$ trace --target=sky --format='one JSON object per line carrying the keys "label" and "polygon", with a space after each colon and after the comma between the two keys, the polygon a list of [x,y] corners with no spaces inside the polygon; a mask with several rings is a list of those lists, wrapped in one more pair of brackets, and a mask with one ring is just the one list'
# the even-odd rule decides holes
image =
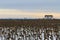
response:
{"label": "sky", "polygon": [[43,16],[48,15],[53,15],[53,18],[59,18],[60,20],[60,13],[58,12],[49,12],[37,11],[33,12],[29,11],[25,11],[13,9],[0,9],[0,19],[32,19],[30,18],[34,19],[39,18],[39,19],[42,18],[46,18]]}
{"label": "sky", "polygon": [[60,12],[60,0],[0,0],[0,8],[3,9],[18,9],[22,10],[33,11],[39,10],[42,11],[40,10],[45,11],[53,11]]}
{"label": "sky", "polygon": [[46,14],[52,15],[50,14],[55,15],[53,16],[57,18],[58,17],[59,19],[60,15],[60,0],[0,0],[0,18],[20,18],[24,17],[25,19],[25,17],[34,18],[38,18],[42,17]]}

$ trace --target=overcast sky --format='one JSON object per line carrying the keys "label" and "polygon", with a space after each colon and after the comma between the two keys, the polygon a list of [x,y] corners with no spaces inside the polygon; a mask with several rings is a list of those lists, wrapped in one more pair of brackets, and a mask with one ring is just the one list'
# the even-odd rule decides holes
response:
{"label": "overcast sky", "polygon": [[50,11],[54,11],[59,12],[60,10],[60,0],[0,0],[0,9],[14,9],[27,10],[32,11],[37,10]]}

